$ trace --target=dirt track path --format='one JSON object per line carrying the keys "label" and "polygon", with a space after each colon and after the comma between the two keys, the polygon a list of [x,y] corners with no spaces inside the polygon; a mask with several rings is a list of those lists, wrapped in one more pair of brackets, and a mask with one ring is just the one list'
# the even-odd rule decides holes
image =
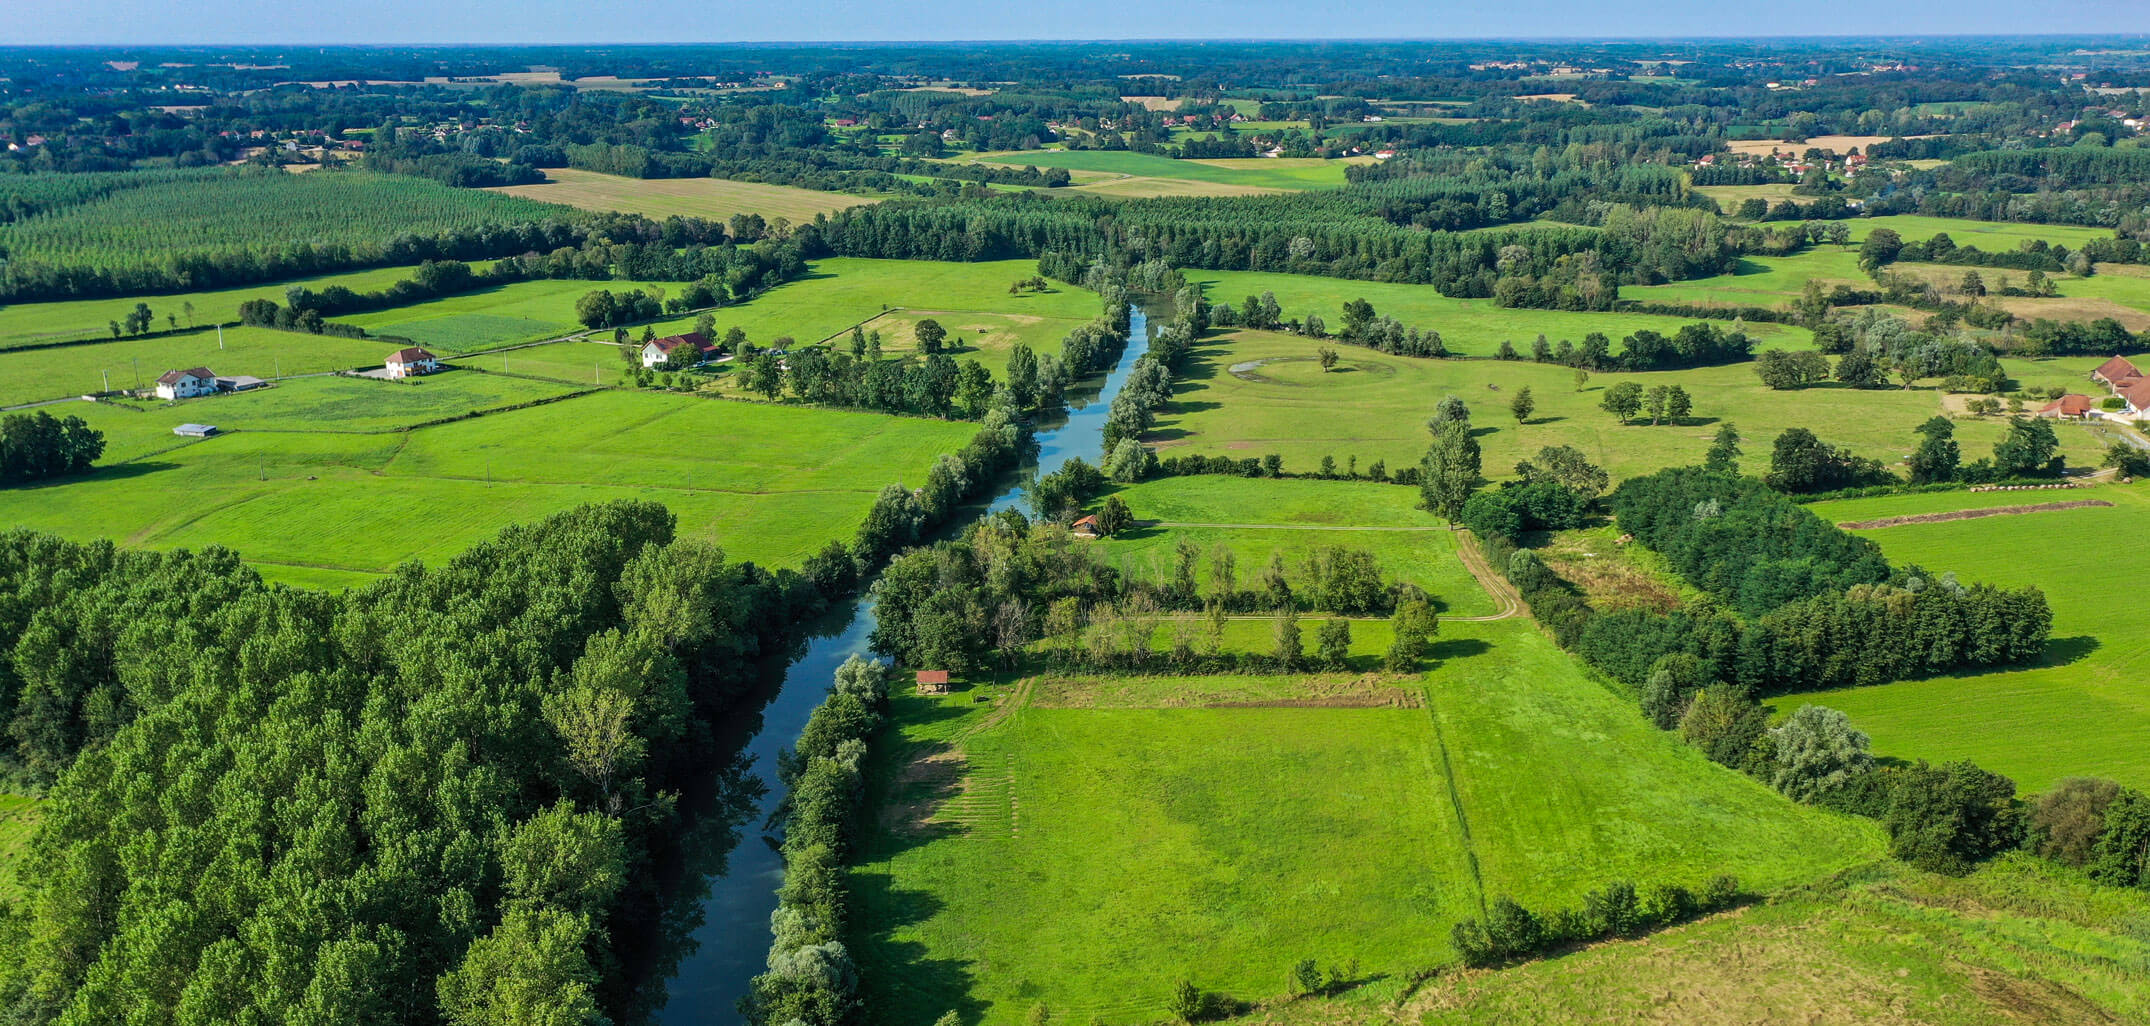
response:
{"label": "dirt track path", "polygon": [[1443,619],[1465,622],[1489,622],[1507,619],[1519,615],[1523,609],[1520,595],[1510,582],[1490,566],[1475,539],[1468,530],[1457,530],[1457,552],[1464,566],[1498,605],[1499,611],[1492,615],[1473,617],[1443,617]]}

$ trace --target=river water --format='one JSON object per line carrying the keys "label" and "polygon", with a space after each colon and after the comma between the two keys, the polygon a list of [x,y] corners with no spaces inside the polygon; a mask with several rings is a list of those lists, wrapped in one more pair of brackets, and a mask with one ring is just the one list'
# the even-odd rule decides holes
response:
{"label": "river water", "polygon": [[[784,867],[773,840],[757,829],[749,829],[724,860],[725,873],[708,878],[702,925],[692,933],[693,949],[680,960],[676,974],[664,984],[667,1001],[655,1017],[660,1026],[729,1026],[740,1021],[736,1003],[746,994],[751,978],[763,970],[770,938],[767,922],[776,905]],[[852,655],[866,655],[875,617],[871,597],[861,597],[821,622],[825,632],[810,639],[802,655],[783,668],[781,681],[761,712],[759,730],[744,742],[743,753],[766,788],[748,824],[760,825],[785,796],[775,772],[777,751],[794,743],[831,686],[835,670]],[[1110,405],[1139,357],[1147,350],[1151,333],[1147,312],[1139,305],[1132,310],[1127,345],[1094,393],[1068,395],[1064,420],[1035,430],[1036,460],[1023,470],[1049,474],[1074,457],[1102,465],[1103,431]],[[1013,485],[984,505],[986,512],[1015,507],[1021,502],[1021,485]]]}

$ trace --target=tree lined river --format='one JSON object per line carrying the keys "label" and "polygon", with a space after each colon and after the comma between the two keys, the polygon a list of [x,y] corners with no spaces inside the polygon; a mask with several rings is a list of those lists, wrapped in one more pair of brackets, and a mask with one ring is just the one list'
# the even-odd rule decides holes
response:
{"label": "tree lined river", "polygon": [[[663,984],[668,999],[655,1020],[664,1026],[699,1026],[738,1023],[737,1002],[747,993],[750,980],[763,969],[769,943],[768,919],[775,908],[784,870],[778,849],[759,827],[785,797],[775,772],[778,751],[793,744],[826,694],[838,666],[854,654],[865,654],[875,622],[872,598],[862,596],[821,623],[829,632],[813,636],[802,654],[785,666],[756,724],[745,716],[753,731],[730,747],[743,753],[765,788],[751,813],[748,830],[738,834],[720,873],[707,878],[701,926],[692,934],[693,950],[680,960],[675,974]],[[1150,312],[1164,313],[1170,300],[1158,301],[1166,305],[1132,309],[1127,344],[1097,390],[1086,397],[1069,396],[1064,420],[1035,430],[1036,458],[1026,469],[1048,474],[1076,456],[1101,465],[1103,431],[1110,405],[1137,359],[1148,350]],[[984,505],[987,512],[1016,506],[1022,497],[1020,484],[1011,486]]]}

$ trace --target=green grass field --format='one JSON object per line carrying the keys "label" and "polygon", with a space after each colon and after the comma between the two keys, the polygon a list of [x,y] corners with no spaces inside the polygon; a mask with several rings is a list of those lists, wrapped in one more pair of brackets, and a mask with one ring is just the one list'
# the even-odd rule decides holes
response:
{"label": "green grass field", "polygon": [[376,367],[394,348],[381,342],[249,327],[233,327],[218,330],[163,337],[0,352],[0,406],[79,395],[110,389],[149,388],[165,370],[205,366],[221,375],[276,376]]}
{"label": "green grass field", "polygon": [[41,803],[38,799],[12,794],[0,794],[0,901],[17,904],[27,896],[19,878],[22,858],[27,853],[29,841],[39,825]]}
{"label": "green grass field", "polygon": [[1710,278],[1651,286],[1626,286],[1621,289],[1621,298],[1636,301],[1745,307],[1786,308],[1798,299],[1809,281],[1818,280],[1825,290],[1840,284],[1869,290],[1874,284],[1858,266],[1857,247],[1823,244],[1789,257],[1742,257],[1733,273]]}
{"label": "green grass field", "polygon": [[1938,762],[1965,757],[2012,778],[2026,791],[2042,790],[2063,776],[2109,776],[2137,787],[2150,786],[2150,696],[2140,685],[2150,673],[2150,643],[2142,640],[2135,610],[2113,567],[2115,547],[2150,531],[2150,494],[2141,484],[2062,493],[1951,493],[1833,502],[1809,508],[1838,522],[1983,507],[2093,498],[2114,506],[1937,523],[1902,525],[1859,532],[1878,542],[1892,562],[1955,572],[1963,581],[2042,587],[2054,612],[2053,643],[2045,666],[1776,698],[1782,712],[1810,701],[1841,709],[1872,736],[1879,754]]}
{"label": "green grass field", "polygon": [[1162,523],[1132,528],[1097,544],[1100,555],[1128,572],[1162,582],[1170,581],[1180,540],[1191,541],[1202,553],[1198,579],[1206,593],[1213,549],[1221,545],[1231,549],[1240,586],[1253,586],[1273,554],[1282,554],[1295,575],[1300,562],[1317,546],[1340,546],[1370,550],[1379,559],[1385,579],[1413,583],[1434,597],[1448,616],[1474,616],[1495,613],[1494,604],[1458,561],[1455,538],[1445,523],[1417,509],[1417,489],[1375,483],[1197,476],[1157,479],[1118,490],[1137,520]]}
{"label": "green grass field", "polygon": [[1854,242],[1862,241],[1872,229],[1885,227],[1896,231],[1906,241],[1923,241],[1945,231],[1957,245],[1975,245],[1988,252],[2014,250],[2020,242],[2037,240],[2077,247],[2092,239],[2109,239],[2113,237],[2112,229],[2082,226],[1979,221],[1967,219],[1913,215],[1888,215],[1879,217],[1855,218],[1848,220]]}
{"label": "green grass field", "polygon": [[[1510,341],[1524,354],[1540,332],[1556,343],[1563,338],[1578,342],[1592,330],[1608,334],[1617,348],[1620,337],[1647,328],[1670,334],[1696,318],[1501,308],[1492,299],[1450,299],[1428,285],[1366,282],[1311,276],[1255,272],[1189,271],[1189,279],[1201,282],[1210,301],[1238,305],[1248,296],[1273,291],[1287,320],[1318,314],[1333,332],[1341,325],[1343,304],[1363,297],[1380,314],[1392,316],[1407,326],[1439,331],[1449,351],[1470,355],[1493,356],[1502,341]],[[1795,326],[1756,322],[1745,329],[1767,345],[1784,347],[1809,345],[1811,333]],[[1630,288],[1623,295],[1644,291]]]}
{"label": "green grass field", "polygon": [[[1520,361],[1418,359],[1339,345],[1339,368],[1324,374],[1314,360],[1320,343],[1293,335],[1240,331],[1204,339],[1147,439],[1164,455],[1187,451],[1243,458],[1278,452],[1291,473],[1312,472],[1322,456],[1358,457],[1361,469],[1380,458],[1392,469],[1416,463],[1427,444],[1425,421],[1442,395],[1456,394],[1470,406],[1487,477],[1510,478],[1513,464],[1546,446],[1573,445],[1619,478],[1699,461],[1721,421],[1732,420],[1744,435],[1744,468],[1751,473],[1765,472],[1772,440],[1787,427],[1807,427],[1827,441],[1894,465],[1913,449],[1915,427],[1941,411],[1941,394],[1928,388],[1861,390],[1833,387],[1777,392],[1761,387],[1750,363],[1643,374],[1594,374],[1578,393],[1571,368]],[[1605,387],[1623,381],[1679,384],[1694,396],[1694,411],[1687,424],[1621,424],[1598,407]],[[1987,455],[2006,430],[2003,418],[1959,419],[1956,434],[1967,460]],[[2105,445],[2079,425],[2057,425],[2063,452],[2073,464],[2096,465]],[[2040,361],[2040,373],[2081,386],[2095,359]],[[1507,407],[1516,390],[1530,386],[1537,407],[1530,422],[1518,427]]]}
{"label": "green grass field", "polygon": [[549,181],[539,184],[496,188],[489,191],[592,210],[635,213],[660,220],[672,216],[725,220],[738,213],[760,214],[769,219],[783,217],[794,223],[811,222],[816,214],[827,214],[875,200],[865,197],[786,186],[708,178],[668,179],[637,179],[567,168],[552,168],[544,172]]}
{"label": "green grass field", "polygon": [[1178,979],[1249,1000],[1280,996],[1290,965],[1309,956],[1389,980],[1447,961],[1449,925],[1498,893],[1556,906],[1614,878],[1692,883],[1729,871],[1758,890],[1786,886],[1875,858],[1881,847],[1873,826],[1787,803],[1761,785],[1709,763],[1639,718],[1630,701],[1590,681],[1527,620],[1443,626],[1439,664],[1421,679],[1394,678],[1412,705],[1353,708],[1310,706],[1273,678],[1178,680],[1207,704],[1187,704],[1168,677],[1136,682],[1045,679],[998,689],[990,706],[963,692],[946,698],[899,696],[893,725],[875,744],[870,778],[882,801],[852,875],[853,937],[869,1004],[892,1021],[926,1021],[953,1007],[986,1024],[1017,1023],[1042,1003],[1057,1022],[1158,1020]]}
{"label": "green grass field", "polygon": [[[490,536],[509,523],[533,520],[584,502],[623,498],[662,501],[679,516],[681,535],[715,540],[736,558],[793,566],[831,538],[849,537],[883,484],[918,481],[935,456],[961,447],[975,429],[968,424],[618,391],[408,431],[381,429],[566,391],[557,386],[461,370],[413,386],[328,380],[143,410],[112,403],[74,407],[112,440],[112,449],[94,474],[47,485],[0,490],[0,519],[78,539],[102,537],[158,548],[230,545],[261,566],[297,568],[290,579],[305,583],[362,582],[408,558],[439,560]],[[229,435],[191,442],[169,434],[176,423],[204,419],[247,427]]]}
{"label": "green grass field", "polygon": [[[1290,191],[1343,186],[1345,162],[1312,158],[1291,160],[1258,158],[1206,160],[1185,160],[1128,151],[1077,150],[1036,150],[997,154],[982,154],[973,159],[984,162],[1108,173],[1134,178],[1207,183],[1243,191],[1267,190]],[[1095,192],[1100,186],[1083,186]]]}
{"label": "green grass field", "polygon": [[[268,284],[179,294],[0,305],[0,349],[30,344],[91,339],[109,339],[109,322],[124,319],[139,301],[150,305],[158,328],[167,327],[166,315],[178,315],[181,328],[191,324],[184,312],[186,303],[194,306],[192,324],[236,321],[238,306],[246,300],[259,298],[284,303],[286,288],[296,285],[319,289],[338,284],[359,292],[377,291],[414,276],[416,267],[396,266]],[[474,268],[488,266],[485,261],[473,264]]]}

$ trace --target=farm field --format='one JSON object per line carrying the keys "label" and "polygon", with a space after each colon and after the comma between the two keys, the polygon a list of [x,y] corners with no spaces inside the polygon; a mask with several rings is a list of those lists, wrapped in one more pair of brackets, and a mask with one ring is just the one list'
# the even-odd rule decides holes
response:
{"label": "farm field", "polygon": [[[1073,150],[1034,150],[1000,154],[981,154],[972,158],[976,161],[1045,168],[1051,167],[1123,175],[1129,178],[1206,183],[1211,186],[1231,187],[1225,192],[1189,187],[1188,193],[1213,195],[1266,191],[1290,191],[1343,186],[1345,160],[1248,158],[1242,159],[1185,160],[1128,151]],[[1078,187],[1084,191],[1119,192],[1110,188],[1113,181]]]}
{"label": "farm field", "polygon": [[[679,518],[681,535],[714,540],[736,558],[794,566],[830,539],[849,536],[885,483],[921,477],[936,455],[959,448],[975,429],[969,424],[617,391],[407,431],[380,429],[389,420],[416,423],[499,400],[566,391],[555,386],[463,371],[408,387],[369,382],[322,383],[377,390],[379,410],[347,406],[352,397],[331,392],[309,407],[296,387],[137,410],[115,404],[81,405],[86,418],[122,443],[93,474],[57,483],[0,491],[0,520],[77,539],[102,537],[155,548],[231,545],[256,564],[299,567],[309,583],[361,582],[410,558],[437,560],[491,536],[507,524],[533,520],[584,502],[629,498],[665,502]],[[247,420],[246,404],[267,400],[271,412],[249,430],[195,442],[171,436],[170,427],[189,420]],[[319,430],[316,411],[346,410],[339,430]],[[699,437],[723,444],[679,444]]]}
{"label": "farm field", "polygon": [[[1750,363],[1662,372],[1593,374],[1579,392],[1569,367],[1520,361],[1418,359],[1338,344],[1339,368],[1324,374],[1314,359],[1322,342],[1269,332],[1238,331],[1204,340],[1195,350],[1169,404],[1146,439],[1163,455],[1188,452],[1244,458],[1279,452],[1289,473],[1310,472],[1326,454],[1341,464],[1355,454],[1362,469],[1378,458],[1392,468],[1416,464],[1426,445],[1425,421],[1442,395],[1455,394],[1470,405],[1486,476],[1497,480],[1512,476],[1510,467],[1546,446],[1573,445],[1618,479],[1700,460],[1720,422],[1732,420],[1743,434],[1745,472],[1765,472],[1772,440],[1787,427],[1808,427],[1824,440],[1894,466],[1913,448],[1915,426],[1942,411],[1941,393],[1928,388],[1859,390],[1832,386],[1776,392],[1762,387]],[[1687,423],[1622,425],[1599,407],[1604,388],[1624,380],[1644,385],[1679,384],[1694,397],[1694,411]],[[2005,432],[2004,418],[1958,419],[1956,436],[1967,460],[1986,455]],[[2105,446],[2079,425],[2057,425],[2062,451],[2073,465],[2096,465]],[[2039,373],[2081,383],[2096,359],[2043,360]],[[1537,407],[1530,422],[1519,427],[1507,409],[1514,392],[1530,386]]]}
{"label": "farm field", "polygon": [[377,341],[249,327],[223,328],[221,346],[217,330],[162,337],[0,352],[0,406],[93,393],[106,389],[149,388],[165,370],[205,366],[223,376],[247,375],[265,378],[378,366],[396,347]]}
{"label": "farm field", "polygon": [[[1541,332],[1554,342],[1564,338],[1577,341],[1592,330],[1607,333],[1617,349],[1620,337],[1647,328],[1670,334],[1698,318],[1649,315],[1503,308],[1490,299],[1455,299],[1443,296],[1430,285],[1366,282],[1293,274],[1201,270],[1187,272],[1190,280],[1200,282],[1211,302],[1239,304],[1248,296],[1273,291],[1287,320],[1313,314],[1321,316],[1332,332],[1341,324],[1343,304],[1363,297],[1379,314],[1393,317],[1408,327],[1438,330],[1451,353],[1491,357],[1502,341],[1512,341],[1519,351],[1528,353],[1529,343]],[[1744,329],[1767,346],[1779,348],[1803,347],[1811,343],[1811,334],[1801,327],[1753,322]]]}
{"label": "farm field", "polygon": [[634,291],[652,287],[673,291],[682,287],[677,283],[543,279],[510,283],[394,308],[338,317],[334,320],[360,327],[375,336],[406,339],[444,356],[469,352],[583,330],[575,314],[575,302],[583,295],[593,290]]}
{"label": "farm field", "polygon": [[[1891,562],[1954,572],[1965,582],[2040,586],[2054,611],[2048,662],[2031,668],[1778,697],[1772,703],[1784,713],[1807,701],[1841,709],[1872,736],[1877,754],[1941,762],[1965,757],[2012,778],[2026,791],[2038,791],[2069,775],[2106,776],[2137,787],[2150,786],[2150,695],[2140,685],[2150,674],[2150,645],[2140,640],[2140,615],[2123,593],[2105,585],[2125,577],[2114,569],[2114,548],[2150,529],[2150,495],[2140,484],[2057,493],[2060,499],[2100,499],[2114,506],[1886,527],[1856,532],[1877,541]],[[1918,495],[1824,503],[1809,507],[1822,517],[1841,522],[1979,507],[2044,502],[2050,493],[2001,492]]]}
{"label": "farm field", "polygon": [[1923,241],[1945,231],[1959,245],[1976,245],[1989,252],[2014,249],[2020,242],[2040,240],[2076,247],[2092,239],[2108,239],[2113,237],[2112,229],[2082,226],[1980,221],[1968,219],[1914,215],[1887,215],[1848,219],[1854,242],[1863,241],[1871,230],[1884,227],[1894,230],[1906,241]]}
{"label": "farm field", "polygon": [[851,874],[854,927],[847,944],[861,965],[867,1003],[907,1022],[954,1008],[989,1026],[1017,1022],[1041,1003],[1056,1021],[1159,1019],[1173,983],[1183,978],[1243,1000],[1276,997],[1296,960],[1357,961],[1366,976],[1390,981],[1448,958],[1449,925],[1501,893],[1550,907],[1617,878],[1694,884],[1726,871],[1758,891],[1806,881],[1878,856],[1880,835],[1871,825],[1787,803],[1763,786],[1712,764],[1642,721],[1628,700],[1592,682],[1527,621],[1443,625],[1434,668],[1387,684],[1417,697],[1415,707],[1308,705],[1270,678],[1184,680],[1211,704],[1181,705],[1168,680],[1039,678],[996,690],[991,703],[903,694],[870,758],[869,786],[882,800]]}
{"label": "farm field", "polygon": [[1717,203],[1722,212],[1727,215],[1733,214],[1741,203],[1750,198],[1760,198],[1772,204],[1782,201],[1803,201],[1808,198],[1794,194],[1795,182],[1748,185],[1714,186],[1694,186],[1693,191],[1708,197]]}
{"label": "farm field", "polygon": [[[269,284],[172,294],[0,305],[0,349],[40,343],[109,338],[109,322],[124,319],[138,301],[149,304],[161,329],[168,314],[179,314],[182,328],[189,325],[183,306],[193,304],[193,324],[235,321],[240,303],[257,298],[283,303],[287,287],[298,285],[318,290],[337,284],[358,292],[377,291],[414,276],[415,266],[393,266],[360,271],[317,276]],[[473,262],[474,269],[489,266],[489,261]]]}
{"label": "farm field", "polygon": [[1495,613],[1492,601],[1470,576],[1456,555],[1456,538],[1445,523],[1418,509],[1418,489],[1366,482],[1192,476],[1156,479],[1117,490],[1138,522],[1149,522],[1095,543],[1101,555],[1124,570],[1162,582],[1171,580],[1177,545],[1185,539],[1202,551],[1198,578],[1206,591],[1215,548],[1229,548],[1241,586],[1257,581],[1273,554],[1281,554],[1295,575],[1300,562],[1317,546],[1340,546],[1370,550],[1380,562],[1384,579],[1413,583],[1434,597],[1443,613],[1460,617]]}
{"label": "farm field", "polygon": [[738,213],[759,214],[767,218],[783,217],[795,223],[811,222],[816,214],[826,214],[876,200],[872,198],[778,185],[710,178],[664,179],[638,179],[568,168],[546,169],[547,183],[502,187],[486,190],[538,201],[562,204],[588,210],[636,213],[659,220],[671,216],[724,220]]}
{"label": "farm field", "polygon": [[2094,887],[2069,872],[2013,855],[1960,879],[1880,866],[1794,889],[1769,901],[1636,940],[1599,944],[1566,956],[1501,970],[1443,974],[1397,1005],[1402,987],[1385,980],[1337,1000],[1299,1003],[1256,1013],[1250,1023],[1413,1022],[1436,1026],[1482,1023],[1602,1026],[1642,1022],[1681,1026],[1711,1026],[1732,1022],[1800,1022],[1828,1026],[1881,1022],[1957,1026],[2008,1026],[2028,1022],[2136,1022],[2150,1015],[2142,967],[2150,952],[2138,926],[2150,913],[2150,899],[2118,889]]}
{"label": "farm field", "polygon": [[[1795,255],[1782,257],[1753,256],[1741,257],[1733,273],[1702,279],[1649,286],[1622,286],[1621,298],[1635,301],[1744,307],[1786,308],[1799,299],[1809,280],[1818,281],[1825,290],[1841,284],[1863,289],[1873,289],[1873,281],[1859,268],[1857,247],[1822,244]],[[1749,325],[1750,334],[1761,325]]]}

